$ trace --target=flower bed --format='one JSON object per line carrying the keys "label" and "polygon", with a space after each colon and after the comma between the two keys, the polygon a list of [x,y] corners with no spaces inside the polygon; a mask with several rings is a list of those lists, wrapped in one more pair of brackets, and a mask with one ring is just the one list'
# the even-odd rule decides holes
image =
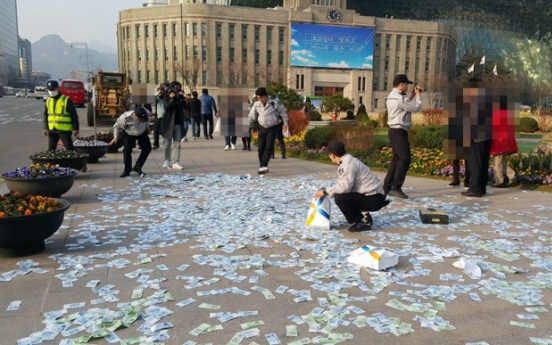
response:
{"label": "flower bed", "polygon": [[0,218],[16,217],[23,216],[29,216],[35,214],[48,213],[53,212],[62,208],[65,206],[56,199],[40,196],[33,196],[16,192],[11,192],[6,194],[0,195]]}
{"label": "flower bed", "polygon": [[40,159],[44,160],[53,159],[75,159],[79,158],[80,159],[88,157],[88,155],[74,151],[73,151],[63,149],[61,150],[44,151],[36,153],[31,156],[31,159]]}
{"label": "flower bed", "polygon": [[54,177],[69,176],[73,175],[77,172],[73,169],[47,163],[43,164],[38,163],[36,164],[32,164],[27,167],[16,168],[15,170],[7,172],[2,174],[3,177],[13,178],[30,179],[45,179]]}

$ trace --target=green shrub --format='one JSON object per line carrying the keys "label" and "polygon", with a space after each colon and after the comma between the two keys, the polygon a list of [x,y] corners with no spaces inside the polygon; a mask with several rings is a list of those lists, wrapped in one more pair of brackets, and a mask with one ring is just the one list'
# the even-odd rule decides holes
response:
{"label": "green shrub", "polygon": [[355,120],[359,122],[363,123],[369,120],[368,114],[365,112],[358,112],[356,116],[355,115]]}
{"label": "green shrub", "polygon": [[378,128],[379,124],[380,123],[376,120],[369,118],[367,120],[362,122],[365,125],[374,128]]}
{"label": "green shrub", "polygon": [[307,116],[309,117],[309,121],[321,121],[322,119],[322,117],[319,111],[313,108],[307,112]]}
{"label": "green shrub", "polygon": [[362,113],[367,114],[365,105],[364,104],[360,104],[359,108],[358,108],[356,116],[357,116]]}
{"label": "green shrub", "polygon": [[379,125],[382,127],[388,127],[388,112],[386,108],[385,112],[380,112],[378,118]]}
{"label": "green shrub", "polygon": [[409,133],[410,140],[411,146],[415,148],[420,148],[437,149],[443,147],[443,142],[444,126],[436,125],[423,125],[421,126],[412,126],[415,130]]}
{"label": "green shrub", "polygon": [[307,131],[305,135],[304,142],[305,146],[310,149],[318,149],[322,147],[327,145],[332,139],[333,135],[333,131],[331,126],[322,126],[318,127],[315,127]]}
{"label": "green shrub", "polygon": [[348,120],[354,120],[355,118],[354,112],[352,110],[348,110],[347,113],[347,115],[345,119]]}
{"label": "green shrub", "polygon": [[379,150],[387,146],[388,144],[389,143],[385,140],[381,139],[374,139],[373,142],[373,147]]}
{"label": "green shrub", "polygon": [[521,132],[532,133],[537,132],[539,128],[539,126],[538,121],[533,118],[529,117],[522,117],[520,120],[520,128]]}

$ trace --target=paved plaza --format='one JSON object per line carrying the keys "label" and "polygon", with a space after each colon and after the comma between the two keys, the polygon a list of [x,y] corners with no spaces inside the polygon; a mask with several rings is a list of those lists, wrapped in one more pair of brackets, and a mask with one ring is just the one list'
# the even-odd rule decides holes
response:
{"label": "paved plaza", "polygon": [[[121,180],[122,153],[109,154],[77,176],[74,187],[62,197],[72,203],[61,229],[47,241],[46,250],[36,255],[16,258],[0,255],[0,344],[71,344],[70,338],[93,344],[263,344],[552,344],[552,230],[550,193],[488,188],[488,195],[480,199],[461,197],[462,189],[446,187],[447,181],[408,177],[403,191],[412,198],[405,200],[396,199],[386,208],[374,214],[374,231],[357,234],[349,233],[344,218],[332,203],[332,229],[328,231],[306,229],[305,222],[311,197],[318,187],[329,186],[336,176],[336,166],[288,158],[271,160],[267,176],[257,176],[257,152],[242,151],[240,138],[235,151],[224,151],[224,139],[190,141],[182,144],[182,171],[164,170],[162,150],[154,150],[143,169],[147,176],[141,179],[135,174]],[[349,252],[364,245],[390,249],[401,257],[397,266],[386,272],[373,271],[346,263]],[[419,222],[418,209],[428,206],[446,210],[452,219],[450,225],[426,225]],[[462,258],[481,267],[482,277],[472,277],[452,264]],[[108,340],[89,336],[105,335]]]}

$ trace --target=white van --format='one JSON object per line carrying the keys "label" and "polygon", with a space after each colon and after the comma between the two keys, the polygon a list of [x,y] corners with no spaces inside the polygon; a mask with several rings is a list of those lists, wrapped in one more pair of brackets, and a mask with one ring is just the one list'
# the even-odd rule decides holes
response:
{"label": "white van", "polygon": [[44,97],[44,95],[48,95],[46,87],[40,86],[36,86],[34,92],[34,98],[38,100],[42,100]]}

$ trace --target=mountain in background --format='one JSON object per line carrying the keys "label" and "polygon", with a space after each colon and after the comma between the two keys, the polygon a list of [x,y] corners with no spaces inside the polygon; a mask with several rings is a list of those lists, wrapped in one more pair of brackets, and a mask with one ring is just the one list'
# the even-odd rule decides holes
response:
{"label": "mountain in background", "polygon": [[[53,79],[68,79],[72,78],[69,74],[71,70],[75,70],[86,71],[86,65],[87,59],[85,47],[80,45],[71,47],[71,45],[63,40],[59,35],[47,35],[32,44],[32,53],[33,69],[51,74]],[[97,41],[92,41],[88,47],[88,55],[90,71],[96,71],[100,69],[104,71],[118,71],[118,59],[116,51],[107,45]]]}

